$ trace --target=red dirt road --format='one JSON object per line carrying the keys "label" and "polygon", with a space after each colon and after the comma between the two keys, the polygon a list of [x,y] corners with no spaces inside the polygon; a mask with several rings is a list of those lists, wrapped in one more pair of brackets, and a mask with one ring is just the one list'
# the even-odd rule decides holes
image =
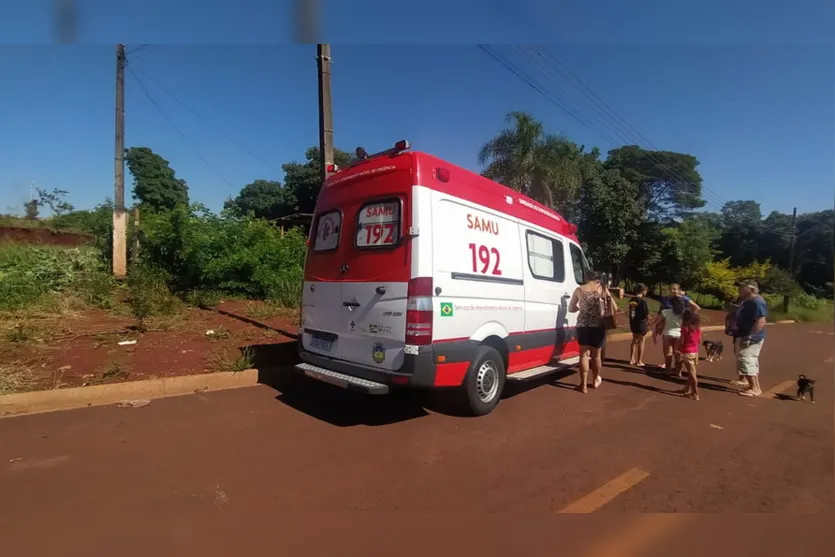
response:
{"label": "red dirt road", "polygon": [[[490,543],[484,555],[572,553],[620,534],[607,526],[627,512],[690,513],[831,513],[835,508],[833,424],[833,334],[831,326],[770,326],[763,353],[762,382],[766,391],[782,384],[793,395],[791,382],[801,371],[817,379],[816,405],[769,397],[750,399],[736,395],[726,381],[734,378],[732,355],[719,364],[700,364],[703,380],[702,401],[694,402],[668,394],[679,384],[610,363],[601,388],[584,396],[572,390],[576,376],[561,378],[509,396],[487,418],[469,419],[451,416],[437,400],[416,396],[364,397],[316,383],[279,378],[276,385],[158,400],[140,409],[97,408],[0,420],[0,538],[8,555],[228,555],[232,549],[251,555],[264,543],[284,554],[375,555],[396,548],[401,555],[406,533],[389,522],[399,520],[424,533],[406,544],[406,550],[429,551],[429,541],[478,525],[486,534],[455,551],[465,556],[518,520],[518,540]],[[707,530],[689,530],[699,545],[686,544],[693,555],[706,553],[815,555],[820,535],[831,537],[826,529],[812,529],[800,536],[771,526],[756,531],[740,525],[731,542]],[[600,512],[593,524],[570,522],[573,533],[583,524],[594,528],[590,539],[563,538],[541,546],[521,531],[535,530],[555,537],[555,514],[572,504],[575,510]],[[630,538],[612,540],[622,557],[636,536],[654,548],[676,525],[629,528]],[[608,356],[623,359],[627,343],[611,343]],[[788,554],[761,551],[784,546]],[[651,361],[659,359],[650,343]]]}

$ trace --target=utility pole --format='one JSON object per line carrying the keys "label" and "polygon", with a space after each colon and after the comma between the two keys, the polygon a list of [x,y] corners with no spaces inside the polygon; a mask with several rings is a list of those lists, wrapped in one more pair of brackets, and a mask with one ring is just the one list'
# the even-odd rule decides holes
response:
{"label": "utility pole", "polygon": [[323,182],[329,176],[328,167],[334,163],[332,106],[331,101],[331,57],[329,44],[317,44],[319,111],[319,125],[321,177]]}
{"label": "utility pole", "polygon": [[[792,278],[794,278],[794,255],[796,239],[796,218],[797,210],[795,206],[793,212],[791,230],[791,240],[789,252],[789,273]],[[783,312],[785,313],[789,311],[789,294],[785,293],[783,301]]]}
{"label": "utility pole", "polygon": [[124,278],[127,273],[127,214],[124,203],[124,77],[126,60],[124,44],[118,44],[116,50],[116,86],[115,131],[115,189],[113,219],[113,237],[112,256],[113,274],[118,279]]}

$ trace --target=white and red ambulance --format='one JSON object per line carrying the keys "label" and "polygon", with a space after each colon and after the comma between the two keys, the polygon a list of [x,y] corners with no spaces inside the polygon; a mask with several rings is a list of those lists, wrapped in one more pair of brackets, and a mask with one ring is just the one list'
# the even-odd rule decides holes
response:
{"label": "white and red ambulance", "polygon": [[568,300],[589,267],[575,235],[576,228],[556,212],[511,189],[428,154],[411,151],[407,141],[399,141],[394,148],[363,159],[330,175],[320,191],[310,234],[303,289],[297,372],[336,385],[373,394],[386,394],[392,388],[460,388],[469,411],[480,416],[491,412],[499,401],[506,381],[533,378],[577,363],[579,351],[575,333],[576,315],[567,311]]}

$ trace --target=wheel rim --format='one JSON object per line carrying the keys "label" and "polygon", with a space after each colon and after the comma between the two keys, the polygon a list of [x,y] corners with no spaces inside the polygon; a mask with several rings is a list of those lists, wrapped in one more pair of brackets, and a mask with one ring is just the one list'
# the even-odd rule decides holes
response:
{"label": "wheel rim", "polygon": [[499,381],[499,374],[495,364],[491,361],[487,361],[481,365],[478,371],[476,379],[476,385],[477,395],[483,403],[489,403],[495,398],[498,391]]}

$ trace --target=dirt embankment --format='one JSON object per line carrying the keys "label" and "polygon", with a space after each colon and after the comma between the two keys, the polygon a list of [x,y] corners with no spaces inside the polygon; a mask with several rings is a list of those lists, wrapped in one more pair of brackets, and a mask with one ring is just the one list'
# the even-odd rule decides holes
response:
{"label": "dirt embankment", "polygon": [[78,232],[62,231],[49,228],[34,228],[20,227],[0,226],[0,243],[22,243],[42,245],[79,246],[93,243],[94,236]]}

